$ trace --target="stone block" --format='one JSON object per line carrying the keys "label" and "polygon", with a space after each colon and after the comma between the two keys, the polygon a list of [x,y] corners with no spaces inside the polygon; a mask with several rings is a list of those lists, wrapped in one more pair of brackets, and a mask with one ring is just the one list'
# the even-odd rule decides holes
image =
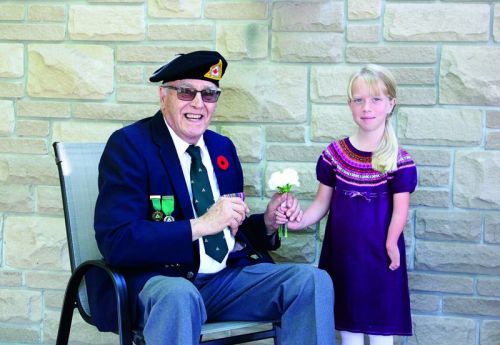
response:
{"label": "stone block", "polygon": [[480,337],[479,344],[484,345],[497,345],[499,344],[498,340],[500,339],[500,321],[494,320],[482,320],[480,327]]}
{"label": "stone block", "polygon": [[418,294],[412,293],[410,296],[410,303],[412,312],[423,312],[427,313],[438,312],[440,305],[440,297],[438,296],[422,294]]}
{"label": "stone block", "polygon": [[268,144],[266,151],[266,157],[267,161],[283,161],[294,162],[298,161],[303,162],[309,162],[316,163],[321,153],[325,148],[325,145],[316,145],[312,146],[308,145],[300,145],[272,144]]}
{"label": "stone block", "polygon": [[455,158],[453,189],[453,201],[455,206],[465,208],[500,209],[500,189],[491,187],[497,186],[500,179],[500,152],[496,151],[479,152],[477,151],[457,151]]}
{"label": "stone block", "polygon": [[474,292],[474,279],[471,277],[455,275],[428,274],[417,272],[410,272],[408,273],[410,291],[412,291],[446,293],[459,294],[467,294],[472,295]]}
{"label": "stone block", "polygon": [[113,90],[113,72],[114,60],[113,51],[110,47],[95,45],[79,45],[29,44],[28,49],[29,62],[28,67],[29,75],[27,89],[29,95],[33,97],[88,99],[105,99]]}
{"label": "stone block", "polygon": [[407,45],[394,46],[358,45],[352,44],[347,46],[345,54],[347,62],[352,63],[410,63],[414,64],[435,63],[437,62],[437,49],[433,46],[405,46]]}
{"label": "stone block", "polygon": [[449,150],[430,148],[416,148],[412,147],[407,149],[410,154],[418,166],[430,166],[449,167],[451,163],[451,151]]}
{"label": "stone block", "polygon": [[307,110],[307,70],[306,66],[275,65],[233,64],[223,80],[223,92],[218,104],[214,121],[266,123],[270,122],[291,123],[301,123],[306,120]]}
{"label": "stone block", "polygon": [[176,40],[191,41],[202,40],[209,41],[213,39],[214,25],[210,23],[202,24],[196,24],[192,23],[186,24],[176,24],[148,24],[148,38],[152,40]]}
{"label": "stone block", "polygon": [[444,46],[441,55],[440,84],[440,103],[447,104],[479,105],[483,106],[487,105],[496,106],[500,105],[500,78],[496,77],[500,74],[500,65],[491,63],[491,61],[495,61],[500,54],[500,47],[492,46]]}
{"label": "stone block", "polygon": [[500,215],[497,213],[493,214],[486,214],[484,222],[484,239],[486,243],[500,244]]}
{"label": "stone block", "polygon": [[314,262],[316,258],[316,243],[314,234],[288,231],[288,236],[286,239],[282,239],[281,246],[278,250],[276,250],[269,253],[276,262],[310,263]]}
{"label": "stone block", "polygon": [[436,104],[437,95],[435,87],[400,87],[398,97],[398,104],[403,105],[432,105]]}
{"label": "stone block", "polygon": [[305,130],[304,126],[284,125],[269,125],[266,129],[266,137],[265,135],[266,142],[288,142],[305,143]]}
{"label": "stone block", "polygon": [[447,313],[462,314],[473,314],[477,316],[491,316],[496,317],[500,316],[500,299],[462,297],[454,296],[443,296],[443,312]]}
{"label": "stone block", "polygon": [[421,239],[432,240],[453,240],[460,241],[479,242],[481,229],[481,216],[479,213],[467,212],[461,212],[439,211],[417,210],[416,225],[416,237]]}
{"label": "stone block", "polygon": [[234,19],[261,20],[267,18],[268,6],[268,2],[264,0],[256,0],[244,2],[238,1],[213,1],[211,0],[205,3],[204,16],[205,18],[214,19]]}
{"label": "stone block", "polygon": [[435,83],[436,72],[434,67],[391,67],[391,71],[395,78],[398,85],[434,85]]}
{"label": "stone block", "polygon": [[491,128],[500,129],[500,111],[487,111],[486,114],[486,126],[487,128]]}
{"label": "stone block", "polygon": [[[23,279],[22,272],[1,270],[0,273],[0,286],[3,287],[18,287],[22,286]],[[2,339],[1,336],[0,339]]]}
{"label": "stone block", "polygon": [[418,171],[419,182],[419,186],[426,187],[444,187],[448,186],[450,177],[450,172],[448,169],[436,168],[419,168]]}
{"label": "stone block", "polygon": [[324,142],[329,143],[334,140],[348,136],[356,132],[357,127],[352,118],[351,112],[347,106],[325,105],[313,105],[311,111],[311,141],[318,142]]}
{"label": "stone block", "polygon": [[0,20],[5,21],[10,21],[8,20],[14,21],[23,20],[24,18],[25,7],[23,4],[13,3],[6,3],[2,4],[2,10],[0,13]]}
{"label": "stone block", "polygon": [[65,291],[63,290],[51,290],[47,289],[43,291],[44,300],[46,309],[47,308],[58,309],[62,309]]}
{"label": "stone block", "polygon": [[495,42],[500,42],[500,4],[495,4],[494,9],[494,13],[493,32],[493,38]]}
{"label": "stone block", "polygon": [[9,100],[0,100],[0,136],[9,136],[13,134],[15,123],[14,106],[14,102]]}
{"label": "stone block", "polygon": [[21,100],[16,103],[16,112],[18,117],[22,116],[27,117],[57,118],[65,118],[70,117],[70,107],[69,103],[57,102],[45,102],[33,101]]}
{"label": "stone block", "polygon": [[398,133],[401,143],[422,144],[457,146],[472,146],[480,144],[482,137],[482,115],[481,111],[472,109],[463,109],[421,108],[405,107],[398,110]]}
{"label": "stone block", "polygon": [[49,132],[49,122],[42,120],[18,120],[16,123],[16,135],[22,137],[44,137],[48,136]]}
{"label": "stone block", "polygon": [[62,200],[60,187],[52,186],[37,186],[36,190],[37,200],[37,212],[41,214],[51,214],[63,216],[63,211]]}
{"label": "stone block", "polygon": [[340,2],[334,2],[330,1],[322,2],[290,2],[274,2],[272,10],[272,31],[292,31],[296,32],[300,31],[311,32],[344,32],[344,23],[343,19],[344,13],[343,9],[344,5]]}
{"label": "stone block", "polygon": [[222,126],[220,132],[221,134],[230,138],[234,143],[237,149],[239,159],[243,162],[259,162],[262,160],[263,142],[263,135],[261,127],[249,126],[244,127],[242,126]]}
{"label": "stone block", "polygon": [[143,104],[93,103],[73,103],[73,115],[78,118],[86,119],[107,120],[132,121],[136,121],[145,117],[152,116],[159,110],[159,100],[157,105]]}
{"label": "stone block", "polygon": [[12,184],[31,184],[54,185],[59,185],[59,181],[57,173],[57,169],[53,157],[36,155],[20,155],[16,156],[0,156],[0,180]]}
{"label": "stone block", "polygon": [[33,196],[30,190],[30,186],[22,184],[14,184],[11,183],[7,184],[0,184],[0,212],[17,212],[28,213],[34,211],[34,205],[35,201]]}
{"label": "stone block", "polygon": [[[8,266],[19,269],[42,270],[69,270],[69,260],[65,228],[64,218],[23,216],[8,216],[5,221],[5,241],[10,244],[5,248],[5,261]],[[23,252],[23,256],[18,254]]]}
{"label": "stone block", "polygon": [[142,6],[105,6],[83,5],[74,5],[69,8],[68,29],[70,39],[75,40],[116,41],[138,41],[145,39],[145,31],[144,10]]}
{"label": "stone block", "polygon": [[418,187],[415,192],[411,194],[410,201],[410,205],[415,206],[421,206],[440,207],[445,208],[449,207],[450,201],[450,194],[449,190],[447,190],[432,188]]}
{"label": "stone block", "polygon": [[490,5],[486,4],[466,4],[460,3],[454,4],[446,3],[400,4],[388,4],[385,9],[384,20],[384,38],[389,41],[487,41],[489,36]]}
{"label": "stone block", "polygon": [[498,278],[482,278],[482,277],[478,279],[477,284],[477,291],[480,296],[491,297],[500,297],[500,279]]}
{"label": "stone block", "polygon": [[500,132],[489,132],[491,133],[487,133],[485,149],[500,149]]}
{"label": "stone block", "polygon": [[147,103],[145,102],[159,104],[158,85],[124,85],[122,86],[118,86],[116,92],[116,100],[120,102],[133,102],[140,103],[138,102]]}
{"label": "stone block", "polygon": [[228,24],[222,23],[217,25],[217,36],[216,43],[217,49],[225,58],[230,60],[253,59],[265,59],[268,55],[268,29],[267,24],[258,23],[240,24]]}
{"label": "stone block", "polygon": [[36,4],[34,5],[29,5],[28,10],[28,20],[33,21],[40,21],[61,22],[65,22],[65,6],[63,5]]}
{"label": "stone block", "polygon": [[25,93],[24,92],[24,83],[5,81],[0,81],[0,97],[11,98],[19,98],[24,97]]}
{"label": "stone block", "polygon": [[144,82],[144,71],[142,66],[118,65],[115,69],[116,82],[121,83],[125,83],[138,84]]}
{"label": "stone block", "polygon": [[41,293],[38,291],[30,290],[2,289],[2,297],[0,300],[0,310],[3,310],[0,314],[0,322],[19,323],[36,323],[42,321],[42,304]]}
{"label": "stone block", "polygon": [[26,154],[47,154],[47,144],[45,139],[39,139],[17,138],[0,138],[0,153]]}
{"label": "stone block", "polygon": [[28,325],[22,326],[24,325],[9,324],[5,324],[0,327],[0,338],[3,342],[8,344],[15,343],[21,343],[38,344],[41,340],[39,328],[32,328]]}
{"label": "stone block", "polygon": [[106,142],[111,134],[122,127],[119,123],[94,122],[73,121],[69,122],[54,122],[53,125],[52,141],[71,142]]}
{"label": "stone block", "polygon": [[381,8],[382,0],[347,0],[348,16],[348,20],[359,20],[376,19],[380,17],[381,13]]}
{"label": "stone block", "polygon": [[378,42],[380,39],[380,25],[365,24],[359,25],[350,24],[347,28],[346,35],[347,42],[354,43],[363,43]]}
{"label": "stone block", "polygon": [[[325,103],[336,103],[347,104],[347,88],[350,79],[353,74],[359,71],[360,67],[344,66],[312,66],[311,69],[310,96],[312,102]],[[342,108],[349,114],[351,113],[347,106]]]}
{"label": "stone block", "polygon": [[318,186],[315,169],[315,163],[308,163],[300,162],[294,163],[292,167],[290,163],[276,162],[269,162],[266,167],[265,171],[264,184],[265,196],[270,197],[277,191],[270,190],[268,184],[269,179],[272,173],[287,168],[292,168],[296,170],[299,176],[300,187],[294,186],[291,191],[300,199],[314,199]]}
{"label": "stone block", "polygon": [[496,246],[459,243],[455,242],[425,242],[417,240],[416,244],[415,259],[415,269],[422,270],[427,270],[443,272],[453,272],[483,274],[497,275],[500,274],[500,252]]}
{"label": "stone block", "polygon": [[148,13],[149,16],[155,18],[200,18],[201,14],[201,8],[202,0],[149,0],[147,1]]}
{"label": "stone block", "polygon": [[70,272],[60,273],[50,272],[44,271],[40,272],[34,271],[26,272],[25,276],[26,284],[27,288],[40,289],[58,289],[62,290],[66,289],[67,284],[71,275]]}
{"label": "stone block", "polygon": [[[262,196],[261,189],[262,191],[262,167],[256,164],[252,164],[242,163],[243,172],[244,178],[244,190],[246,198],[251,197],[258,197]],[[255,213],[255,210],[251,209],[251,213]]]}
{"label": "stone block", "polygon": [[0,40],[29,41],[63,41],[65,38],[65,26],[62,24],[50,24],[42,23],[38,24],[22,23],[0,23]]}
{"label": "stone block", "polygon": [[210,50],[214,48],[210,45],[206,44],[205,45],[201,44],[193,46],[166,46],[157,44],[155,45],[119,45],[117,48],[116,59],[120,62],[157,62],[159,65],[152,69],[153,71],[162,66],[165,62],[173,59],[177,54],[186,53],[197,50]]}
{"label": "stone block", "polygon": [[274,32],[272,35],[272,60],[279,62],[338,62],[342,61],[342,52],[344,47],[342,35],[337,33],[317,32],[312,33],[300,32]]}
{"label": "stone block", "polygon": [[414,336],[408,338],[408,345],[475,345],[476,329],[475,320],[467,318],[440,316],[435,316],[413,315],[413,328]]}
{"label": "stone block", "polygon": [[24,67],[23,63],[24,59],[24,45],[16,43],[2,43],[0,46],[0,77],[11,78],[16,78],[24,76]]}

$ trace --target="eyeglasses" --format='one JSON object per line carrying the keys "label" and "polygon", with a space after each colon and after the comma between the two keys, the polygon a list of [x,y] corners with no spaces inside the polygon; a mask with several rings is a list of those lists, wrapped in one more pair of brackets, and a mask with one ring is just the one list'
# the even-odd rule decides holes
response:
{"label": "eyeglasses", "polygon": [[185,87],[178,87],[167,85],[163,85],[162,87],[174,90],[176,90],[178,99],[184,101],[191,101],[195,98],[197,93],[199,92],[203,101],[207,103],[216,103],[221,93],[221,89],[216,89],[210,88],[212,89],[197,90],[193,88]]}

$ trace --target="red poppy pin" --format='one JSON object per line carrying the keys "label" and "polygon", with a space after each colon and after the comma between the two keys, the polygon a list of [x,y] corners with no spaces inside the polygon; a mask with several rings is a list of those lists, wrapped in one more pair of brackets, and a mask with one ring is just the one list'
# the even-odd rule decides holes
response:
{"label": "red poppy pin", "polygon": [[217,164],[219,168],[223,170],[227,170],[229,166],[229,162],[228,162],[227,158],[222,155],[219,155],[217,158]]}

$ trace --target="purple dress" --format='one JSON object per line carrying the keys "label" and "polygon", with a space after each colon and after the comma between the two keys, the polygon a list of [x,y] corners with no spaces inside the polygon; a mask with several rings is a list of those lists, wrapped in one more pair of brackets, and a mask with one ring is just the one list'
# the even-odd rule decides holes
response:
{"label": "purple dress", "polygon": [[412,331],[404,239],[402,234],[398,241],[401,259],[400,267],[395,272],[388,269],[390,261],[386,251],[385,242],[392,213],[393,193],[413,192],[417,182],[416,167],[410,155],[401,148],[399,152],[396,171],[388,173],[381,173],[371,168],[371,152],[360,151],[353,147],[348,138],[331,143],[319,158],[316,170],[317,178],[321,183],[334,188],[319,265],[330,274],[334,283],[335,295],[335,321],[337,330],[382,335],[411,335]]}

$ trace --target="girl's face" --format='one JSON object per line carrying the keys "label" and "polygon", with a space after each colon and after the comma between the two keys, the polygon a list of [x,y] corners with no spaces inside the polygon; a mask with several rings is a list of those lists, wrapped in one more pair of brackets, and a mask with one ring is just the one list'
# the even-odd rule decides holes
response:
{"label": "girl's face", "polygon": [[392,98],[392,99],[387,95],[386,88],[382,81],[378,81],[372,88],[363,79],[357,78],[352,85],[352,99],[348,102],[355,122],[361,131],[365,132],[380,131],[384,130],[386,117],[390,114],[396,103],[396,99]]}

